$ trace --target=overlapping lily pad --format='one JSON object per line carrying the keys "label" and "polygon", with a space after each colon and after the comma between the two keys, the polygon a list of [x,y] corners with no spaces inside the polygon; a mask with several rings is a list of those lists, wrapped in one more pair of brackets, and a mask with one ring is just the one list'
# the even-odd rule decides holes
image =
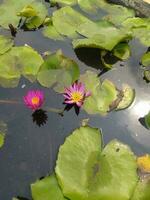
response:
{"label": "overlapping lily pad", "polygon": [[102,144],[100,132],[96,129],[88,127],[81,127],[73,132],[73,134],[67,138],[64,144],[60,148],[56,165],[56,174],[60,185],[65,196],[72,200],[83,200],[99,200],[104,199],[108,200],[112,199],[123,200],[129,200],[133,192],[136,185],[138,179],[137,177],[136,168],[137,168],[135,156],[128,146],[125,145],[116,140],[111,141],[103,150],[101,150]]}
{"label": "overlapping lily pad", "polygon": [[36,181],[35,183],[31,185],[32,196],[33,200],[51,200],[49,199],[58,200],[64,200],[66,199],[63,195],[61,190],[59,186],[56,178],[55,175],[50,175],[52,176],[48,176],[41,180]]}
{"label": "overlapping lily pad", "polygon": [[43,62],[43,60],[41,56],[34,50],[30,47],[28,46],[25,46],[21,47],[14,47],[9,51],[3,55],[0,56],[0,85],[4,87],[15,87],[17,86],[21,76],[22,75],[28,79],[32,82],[36,80],[36,77],[40,67]]}
{"label": "overlapping lily pad", "polygon": [[53,87],[55,91],[60,92],[60,93],[64,92],[64,87],[66,87],[70,85],[74,82],[79,78],[79,68],[77,64],[71,59],[66,57],[62,54],[61,50],[56,51],[58,52],[52,54],[48,56],[47,57],[44,62],[39,71],[37,79],[42,86],[47,87]]}
{"label": "overlapping lily pad", "polygon": [[[20,1],[12,0],[3,0],[3,2],[0,6],[0,17],[1,15],[0,22],[0,26],[1,26],[7,29],[9,28],[8,25],[11,24],[15,27],[17,27],[19,24],[21,17],[23,17],[24,16],[22,11],[29,6],[34,8],[33,9],[36,11],[36,16],[33,16],[31,10],[30,11],[26,22],[26,26],[30,29],[39,27],[43,22],[47,14],[47,10],[44,4],[39,0],[18,0]],[[30,16],[31,14],[31,18]]]}
{"label": "overlapping lily pad", "polygon": [[91,71],[87,71],[85,74],[81,75],[80,80],[84,83],[87,90],[91,92],[91,96],[86,99],[84,103],[83,108],[87,113],[92,114],[100,114],[105,115],[110,109],[110,105],[116,100],[118,95],[118,91],[115,86],[111,81],[107,80],[105,80],[101,83],[98,77],[97,78],[97,74]]}

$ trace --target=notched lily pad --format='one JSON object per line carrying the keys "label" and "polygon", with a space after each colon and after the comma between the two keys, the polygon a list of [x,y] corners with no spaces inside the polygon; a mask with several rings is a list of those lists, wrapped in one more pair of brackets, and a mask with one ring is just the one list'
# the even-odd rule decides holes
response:
{"label": "notched lily pad", "polygon": [[110,110],[110,105],[116,100],[118,95],[118,91],[115,86],[111,81],[107,80],[105,80],[101,83],[98,77],[97,78],[97,74],[91,71],[87,71],[85,74],[81,75],[80,80],[84,83],[87,90],[91,92],[91,96],[86,99],[84,103],[83,108],[87,113],[92,114],[97,114],[106,115]]}
{"label": "notched lily pad", "polygon": [[130,87],[129,85],[125,84],[124,83],[122,91],[123,95],[123,97],[119,104],[118,105],[116,109],[117,110],[122,110],[128,108],[133,102],[135,98],[135,90]]}
{"label": "notched lily pad", "polygon": [[137,168],[135,156],[129,147],[123,144],[116,140],[111,141],[103,150],[101,150],[102,144],[100,132],[96,129],[86,126],[75,130],[72,135],[67,138],[65,142],[60,148],[56,165],[56,174],[60,185],[65,196],[72,200],[84,200],[82,199],[91,200],[106,199],[129,200],[133,192],[135,187],[138,180],[136,170]]}
{"label": "notched lily pad", "polygon": [[37,79],[42,86],[47,87],[53,87],[56,92],[64,93],[64,87],[66,87],[70,85],[74,82],[79,78],[79,68],[77,64],[72,60],[66,57],[62,54],[61,50],[56,51],[58,52],[52,54],[48,56],[47,57],[44,62],[39,71]]}

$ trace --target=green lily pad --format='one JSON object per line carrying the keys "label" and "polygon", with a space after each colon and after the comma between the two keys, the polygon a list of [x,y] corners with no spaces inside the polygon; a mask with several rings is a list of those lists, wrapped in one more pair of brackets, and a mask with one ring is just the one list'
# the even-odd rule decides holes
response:
{"label": "green lily pad", "polygon": [[[73,40],[73,46],[75,49],[78,48],[85,47],[94,48],[98,48],[107,50],[111,51],[116,45],[122,41],[124,41],[130,37],[130,35],[126,32],[122,30],[118,29],[115,27],[111,25],[109,26],[111,27],[100,28],[102,27],[97,26],[97,32],[96,34],[95,32],[91,33],[93,29],[93,26],[88,28],[88,26],[84,26],[86,25],[84,23],[83,28],[84,32],[88,33],[90,31],[85,31],[87,30],[86,28],[90,29],[91,37],[89,33],[88,37],[89,35],[89,38],[83,39],[77,39]],[[78,32],[82,34],[81,26],[79,31],[78,29]],[[109,31],[112,34],[108,34]],[[95,34],[94,36],[93,33],[95,33]]]}
{"label": "green lily pad", "polygon": [[31,4],[30,5],[35,11],[37,13],[36,16],[31,16],[31,17],[26,19],[25,24],[25,25],[29,30],[31,29],[35,29],[41,26],[43,23],[45,19],[48,14],[48,12],[46,6],[41,2],[36,1]]}
{"label": "green lily pad", "polygon": [[10,49],[12,48],[10,47],[12,47],[14,43],[12,39],[12,38],[1,35],[0,36],[0,55],[4,54],[6,52]]}
{"label": "green lily pad", "polygon": [[96,169],[100,152],[101,152],[101,148],[102,144],[101,137],[99,130],[88,127],[81,127],[73,132],[73,134],[66,139],[65,143],[61,146],[59,150],[58,159],[56,165],[56,169],[55,169],[58,180],[61,187],[65,196],[72,200],[76,199],[80,200],[81,199],[88,199],[88,187],[90,183],[96,174],[98,169]]}
{"label": "green lily pad", "polygon": [[128,146],[125,145],[116,140],[111,142],[101,151],[101,136],[100,132],[96,129],[88,127],[81,127],[73,132],[73,134],[68,137],[65,142],[60,148],[56,165],[56,174],[60,185],[65,196],[71,200],[99,200],[103,199],[108,200],[112,199],[121,200],[129,200],[133,192],[136,185],[138,179],[136,171],[137,167],[135,156]]}
{"label": "green lily pad", "polygon": [[149,200],[150,198],[150,188],[149,190],[150,186],[150,181],[149,179],[147,180],[140,180],[136,188],[132,198],[130,199],[133,200]]}
{"label": "green lily pad", "polygon": [[76,32],[79,26],[84,23],[90,21],[90,20],[81,14],[70,7],[68,6],[66,6],[54,12],[53,14],[52,21],[53,19],[53,24],[57,31],[61,34],[67,36],[71,38],[75,38],[79,36],[78,35]]}
{"label": "green lily pad", "polygon": [[130,87],[129,85],[125,84],[123,86],[123,91],[122,89],[123,95],[123,97],[116,109],[116,110],[120,110],[128,108],[133,102],[135,98],[135,90]]}
{"label": "green lily pad", "polygon": [[20,19],[21,18],[16,15],[24,8],[24,7],[30,4],[33,0],[20,0],[16,2],[16,0],[3,0],[2,4],[0,6],[0,26],[5,27],[3,28],[9,29],[8,25],[11,24],[15,27],[17,27],[19,23]]}
{"label": "green lily pad", "polygon": [[39,71],[37,79],[42,86],[47,87],[53,87],[55,91],[62,93],[64,92],[64,87],[71,85],[74,82],[78,79],[79,75],[79,68],[77,64],[72,60],[66,57],[62,54],[61,50],[58,50],[57,52],[50,55],[46,58],[44,62]]}
{"label": "green lily pad", "polygon": [[48,200],[52,199],[55,200],[64,200],[66,199],[63,195],[61,190],[60,189],[56,179],[55,175],[50,175],[52,176],[48,176],[41,180],[39,180],[32,184],[31,185],[32,196],[33,200]]}
{"label": "green lily pad", "polygon": [[126,43],[120,43],[116,46],[115,47],[112,52],[113,54],[113,55],[122,60],[124,60],[128,59],[131,55],[131,51],[129,45]]}
{"label": "green lily pad", "polygon": [[140,42],[144,45],[148,47],[150,46],[150,19],[148,18],[130,18],[125,21],[124,21],[122,25],[127,29],[131,31],[133,36],[134,37],[135,37],[140,40]]}
{"label": "green lily pad", "polygon": [[142,60],[141,61],[143,66],[148,67],[150,66],[150,52],[145,53],[142,57]]}
{"label": "green lily pad", "polygon": [[56,29],[53,25],[54,24],[50,23],[44,28],[43,32],[44,36],[54,40],[64,40],[63,36],[60,36],[62,35],[58,33]]}
{"label": "green lily pad", "polygon": [[95,73],[91,71],[87,71],[85,74],[81,75],[80,80],[84,83],[87,90],[91,92],[91,96],[86,99],[85,99],[84,103],[83,108],[88,114],[97,114],[106,115],[110,110],[110,105],[116,100],[118,95],[118,91],[115,86],[111,81],[107,80],[104,80],[101,84],[99,79]]}
{"label": "green lily pad", "polygon": [[144,70],[144,78],[149,84],[150,80],[150,70]]}
{"label": "green lily pad", "polygon": [[28,46],[24,46],[22,47],[13,47],[11,50],[4,54],[0,56],[0,85],[3,87],[15,87],[17,86],[21,76],[22,75],[32,82],[36,80],[36,77],[40,67],[43,62],[43,60],[41,56],[34,50],[30,47]]}
{"label": "green lily pad", "polygon": [[8,25],[11,24],[15,27],[17,27],[22,16],[23,17],[27,17],[26,24],[27,28],[30,29],[36,28],[40,26],[43,22],[45,18],[48,13],[46,8],[42,1],[38,0],[20,0],[16,2],[16,0],[3,0],[3,2],[0,6],[0,17],[1,15],[0,21],[0,25],[3,27],[7,29],[9,28]]}
{"label": "green lily pad", "polygon": [[144,118],[146,127],[149,129],[150,129],[150,111]]}
{"label": "green lily pad", "polygon": [[58,3],[60,3],[64,5],[73,5],[77,3],[77,0],[51,0],[50,2],[52,5]]}

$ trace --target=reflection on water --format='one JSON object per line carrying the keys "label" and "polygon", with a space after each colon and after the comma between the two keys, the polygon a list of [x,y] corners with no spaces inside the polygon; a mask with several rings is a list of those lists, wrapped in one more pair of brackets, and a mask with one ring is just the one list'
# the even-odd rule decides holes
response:
{"label": "reflection on water", "polygon": [[134,115],[140,118],[144,117],[150,110],[150,101],[145,101],[143,100],[142,102],[142,100],[138,102],[133,106],[131,111],[133,115]]}

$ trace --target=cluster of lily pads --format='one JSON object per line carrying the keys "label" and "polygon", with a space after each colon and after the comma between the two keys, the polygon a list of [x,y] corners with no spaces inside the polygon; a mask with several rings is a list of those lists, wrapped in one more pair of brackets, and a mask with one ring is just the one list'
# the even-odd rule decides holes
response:
{"label": "cluster of lily pads", "polygon": [[[138,158],[127,145],[124,144],[117,140],[111,140],[104,148],[103,145],[101,132],[97,129],[86,126],[78,128],[65,140],[64,144],[60,147],[56,163],[55,172],[51,175],[36,181],[35,183],[31,184],[31,191],[33,200],[43,200],[54,199],[64,200],[68,199],[73,200],[110,200],[114,199],[119,200],[146,200],[150,199],[150,156],[146,155]],[[13,198],[13,200],[18,200],[21,198]]]}

